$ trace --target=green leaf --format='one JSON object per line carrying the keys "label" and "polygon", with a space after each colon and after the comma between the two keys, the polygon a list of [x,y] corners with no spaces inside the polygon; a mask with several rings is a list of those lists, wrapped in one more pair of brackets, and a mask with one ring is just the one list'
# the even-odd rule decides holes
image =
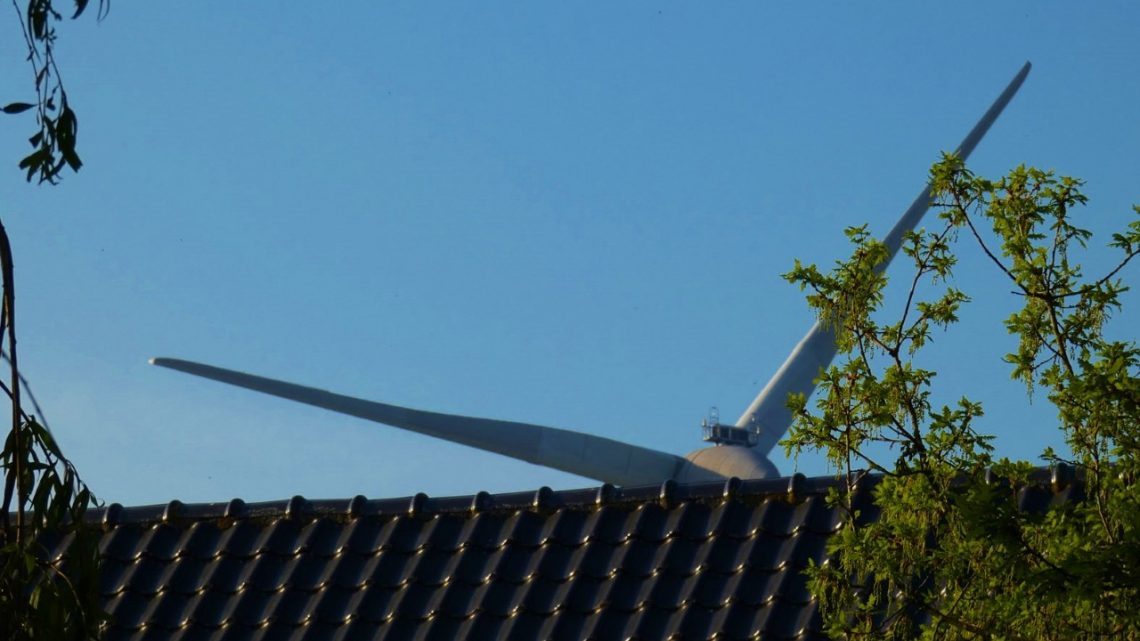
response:
{"label": "green leaf", "polygon": [[14,102],[0,108],[0,110],[7,114],[18,114],[28,110],[34,107],[34,104],[19,102]]}

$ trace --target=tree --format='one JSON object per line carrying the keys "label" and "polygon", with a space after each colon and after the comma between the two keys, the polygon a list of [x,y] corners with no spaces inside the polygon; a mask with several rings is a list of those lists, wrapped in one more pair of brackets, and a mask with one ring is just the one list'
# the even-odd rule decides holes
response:
{"label": "tree", "polygon": [[[84,522],[86,509],[97,501],[61,450],[40,418],[26,412],[22,401],[16,342],[15,286],[11,245],[4,227],[0,223],[0,272],[3,288],[0,316],[0,347],[10,368],[9,382],[0,385],[11,401],[11,424],[0,458],[4,478],[0,531],[0,637],[7,639],[74,639],[95,638],[105,618],[98,593],[98,534]],[[76,172],[82,164],[76,151],[78,121],[71,107],[55,61],[56,23],[62,18],[50,0],[27,0],[21,23],[34,76],[35,102],[12,102],[1,109],[8,115],[34,111],[37,130],[28,140],[34,150],[18,163],[29,181],[56,184],[65,168]],[[44,541],[54,537],[71,537],[67,559],[49,557]],[[88,0],[74,0],[74,19],[87,9]],[[98,14],[104,16],[109,5],[100,0]]]}
{"label": "tree", "polygon": [[[931,169],[932,197],[940,218],[936,231],[910,234],[904,247],[915,268],[905,303],[893,322],[883,322],[886,248],[860,227],[846,230],[855,250],[828,273],[797,263],[785,277],[808,292],[809,306],[835,330],[842,360],[821,374],[819,397],[812,412],[803,397],[789,400],[797,418],[785,445],[790,453],[821,449],[846,485],[829,498],[844,509],[846,523],[831,541],[832,560],[808,570],[832,638],[946,639],[1140,639],[1140,421],[1140,352],[1135,343],[1108,339],[1104,330],[1126,288],[1120,272],[1140,251],[1140,219],[1113,235],[1109,246],[1121,255],[1118,265],[1100,278],[1086,277],[1075,255],[1092,236],[1072,220],[1086,200],[1080,180],[1021,166],[997,181],[973,175],[956,156],[949,155]],[[983,407],[963,396],[954,406],[935,407],[929,398],[936,373],[917,366],[914,359],[936,328],[951,327],[969,296],[948,284],[957,260],[953,249],[960,236],[976,242],[1023,303],[1004,323],[1018,339],[1018,349],[1005,357],[1015,378],[1048,397],[1073,456],[1067,460],[1046,449],[1058,487],[1074,482],[1068,498],[1041,509],[1018,509],[1018,490],[1035,481],[1033,464],[995,459],[989,437],[977,430]],[[993,248],[979,228],[990,225],[999,243]],[[894,461],[872,455],[887,448]]]}

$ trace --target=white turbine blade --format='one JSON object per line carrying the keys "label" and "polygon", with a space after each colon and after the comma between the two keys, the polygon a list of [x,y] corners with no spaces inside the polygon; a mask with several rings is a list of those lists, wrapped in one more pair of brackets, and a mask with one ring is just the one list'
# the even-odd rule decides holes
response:
{"label": "white turbine blade", "polygon": [[[793,420],[786,404],[789,393],[802,393],[809,397],[815,388],[815,377],[830,364],[836,353],[833,333],[816,322],[736,423],[738,427],[760,426],[761,432],[756,448],[767,454],[785,434]],[[1031,69],[1031,64],[1026,62],[957,148],[956,152],[963,160],[967,158],[1019,89]],[[927,184],[883,240],[889,252],[888,260],[878,267],[884,270],[901,246],[906,233],[914,229],[930,205],[930,188]]]}
{"label": "white turbine blade", "polygon": [[686,462],[682,457],[597,436],[561,429],[530,424],[423,411],[375,402],[281,381],[179,359],[153,358],[152,364],[275,396],[442,439],[616,485],[631,486],[657,484],[674,477]]}

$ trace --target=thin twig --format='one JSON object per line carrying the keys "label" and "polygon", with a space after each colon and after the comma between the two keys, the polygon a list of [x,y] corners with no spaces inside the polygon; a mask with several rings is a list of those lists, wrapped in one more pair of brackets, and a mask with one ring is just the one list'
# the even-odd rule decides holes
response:
{"label": "thin twig", "polygon": [[[42,409],[38,403],[30,384],[22,372],[18,373],[20,383],[32,404],[38,422],[50,431],[50,427]],[[11,366],[11,362],[6,351],[0,349],[0,359]]]}

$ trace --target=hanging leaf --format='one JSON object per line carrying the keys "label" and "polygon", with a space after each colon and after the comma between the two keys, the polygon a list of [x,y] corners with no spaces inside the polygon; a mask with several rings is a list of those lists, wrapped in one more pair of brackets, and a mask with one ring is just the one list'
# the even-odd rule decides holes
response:
{"label": "hanging leaf", "polygon": [[18,114],[33,108],[34,104],[19,102],[11,103],[1,108],[0,111],[9,114]]}
{"label": "hanging leaf", "polygon": [[33,176],[39,171],[42,175],[45,165],[50,165],[51,159],[51,154],[49,148],[41,147],[21,160],[18,167],[26,170],[26,180],[31,181]]}
{"label": "hanging leaf", "polygon": [[48,32],[48,22],[49,16],[48,7],[48,3],[43,0],[31,0],[28,5],[27,10],[27,23],[30,31],[36,40],[46,40]]}
{"label": "hanging leaf", "polygon": [[74,171],[78,171],[83,164],[75,150],[78,126],[75,114],[64,100],[61,104],[62,106],[61,113],[56,122],[56,131],[57,143],[61,157],[60,170],[64,161]]}

